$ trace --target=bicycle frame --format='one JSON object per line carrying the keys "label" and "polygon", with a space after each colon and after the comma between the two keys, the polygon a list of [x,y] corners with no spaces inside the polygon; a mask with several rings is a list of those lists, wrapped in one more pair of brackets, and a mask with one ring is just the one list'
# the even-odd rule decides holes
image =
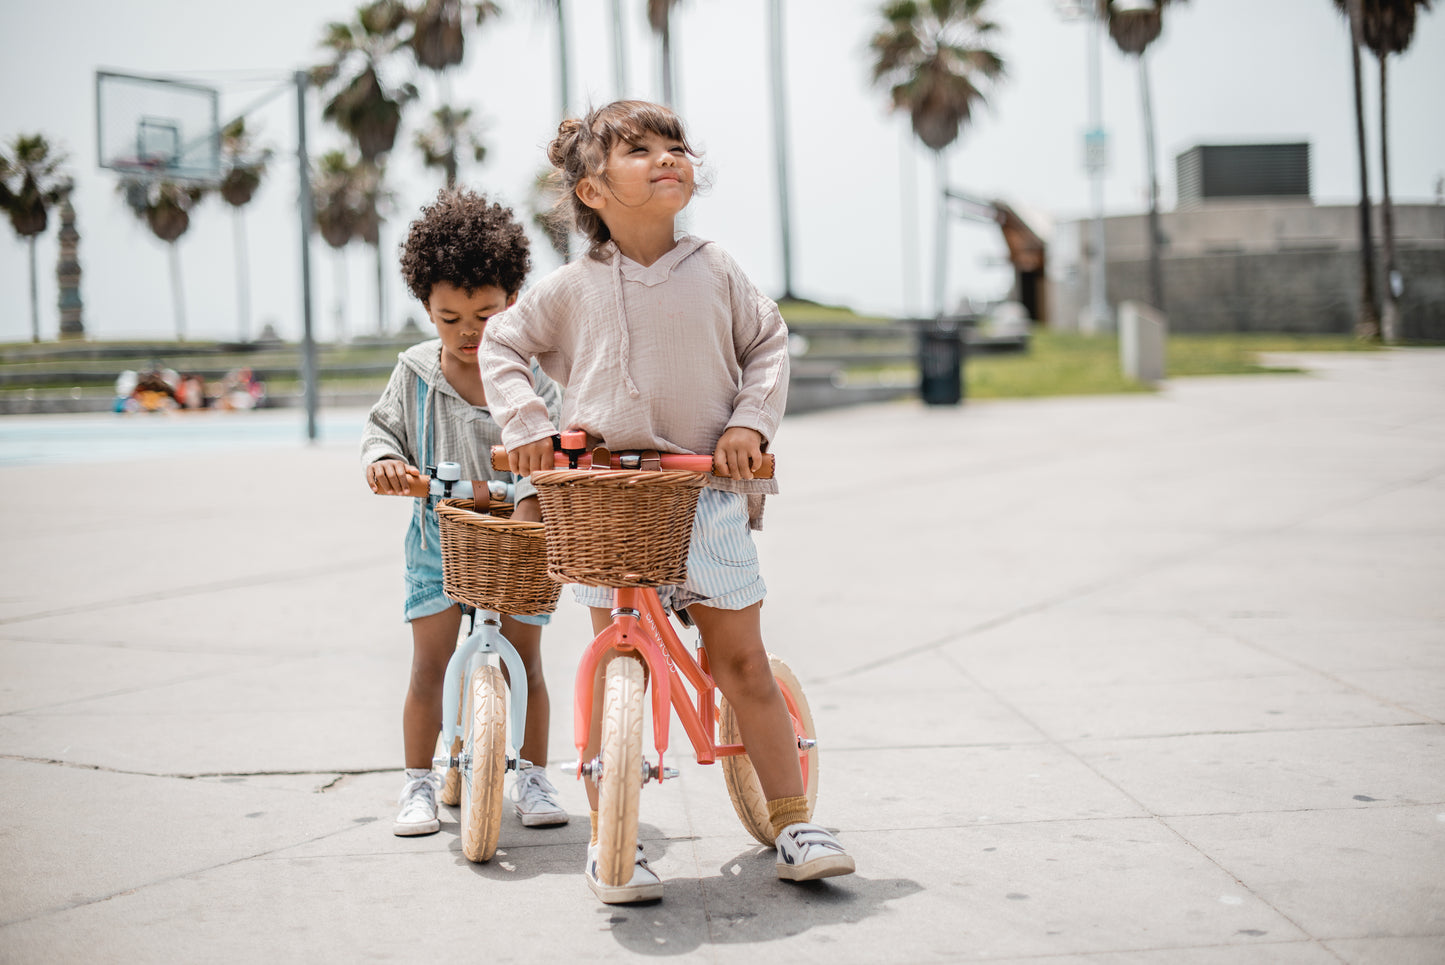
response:
{"label": "bicycle frame", "polygon": [[[595,637],[580,659],[574,693],[574,741],[577,747],[579,777],[585,772],[585,750],[589,742],[596,670],[607,651],[640,654],[648,669],[652,694],[652,714],[657,765],[650,775],[660,782],[670,775],[664,771],[663,759],[669,745],[670,707],[676,714],[692,744],[699,764],[713,764],[718,758],[747,754],[743,744],[717,744],[716,687],[710,673],[705,646],[699,646],[696,661],[682,644],[654,588],[615,588],[611,624]],[[800,713],[791,695],[782,691],[797,738],[805,737],[799,725]],[[807,779],[807,759],[800,743],[800,763]]]}
{"label": "bicycle frame", "polygon": [[[442,733],[445,747],[450,748],[462,731],[458,719],[461,702],[462,682],[471,680],[479,666],[488,659],[487,654],[495,654],[503,663],[512,682],[508,711],[511,742],[519,757],[524,740],[527,699],[526,673],[520,655],[500,631],[500,615],[495,611],[479,610],[475,612],[472,630],[454,652],[447,665],[444,680]],[[524,766],[519,759],[517,766]]]}

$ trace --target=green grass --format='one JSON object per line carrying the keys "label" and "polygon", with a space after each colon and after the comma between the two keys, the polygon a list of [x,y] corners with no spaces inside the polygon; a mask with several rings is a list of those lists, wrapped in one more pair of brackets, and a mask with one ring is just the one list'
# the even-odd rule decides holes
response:
{"label": "green grass", "polygon": [[[1124,378],[1120,367],[1117,337],[1035,331],[1027,352],[1016,354],[975,354],[966,361],[966,395],[978,399],[1114,394],[1151,391],[1148,387]],[[1222,375],[1299,373],[1299,367],[1269,365],[1258,357],[1264,352],[1374,351],[1376,347],[1347,336],[1312,335],[1306,336],[1225,334],[1221,335],[1171,335],[1167,346],[1166,371],[1169,378]],[[890,381],[901,384],[917,378],[916,368],[907,365],[848,370],[855,381]]]}
{"label": "green grass", "polygon": [[861,316],[846,307],[826,305],[804,299],[790,300],[786,299],[779,302],[779,310],[789,327],[804,326],[810,323],[822,323],[845,324],[849,323],[873,325],[889,322],[887,318],[879,316]]}
{"label": "green grass", "polygon": [[1350,335],[1230,334],[1208,335],[1179,334],[1169,338],[1166,362],[1167,373],[1171,377],[1207,375],[1299,372],[1299,368],[1267,365],[1257,357],[1261,352],[1378,351],[1378,344],[1363,342]]}
{"label": "green grass", "polygon": [[[1120,370],[1118,340],[1112,336],[1090,336],[1039,331],[1032,337],[1029,352],[1019,355],[979,355],[967,362],[967,392],[973,398],[1018,398],[1069,395],[1086,395],[1148,391],[1147,387],[1126,379]],[[1249,335],[1239,334],[1198,335],[1170,335],[1166,351],[1166,373],[1169,378],[1200,376],[1302,372],[1298,367],[1271,365],[1259,359],[1260,352],[1370,351],[1375,348],[1348,335],[1334,336]]]}

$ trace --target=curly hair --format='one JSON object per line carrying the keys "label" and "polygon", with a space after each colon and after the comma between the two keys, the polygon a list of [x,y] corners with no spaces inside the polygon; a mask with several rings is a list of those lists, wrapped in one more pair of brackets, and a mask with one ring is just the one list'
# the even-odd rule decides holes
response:
{"label": "curly hair", "polygon": [[485,196],[466,189],[443,189],[432,204],[422,208],[421,217],[412,222],[401,252],[401,269],[410,292],[426,305],[436,284],[445,282],[466,291],[468,295],[483,287],[496,286],[509,295],[517,294],[531,266],[528,238],[510,209],[488,201]]}
{"label": "curly hair", "polygon": [[583,119],[567,118],[559,126],[557,136],[549,145],[548,156],[555,170],[551,179],[558,196],[553,215],[554,222],[569,223],[588,238],[590,257],[604,258],[603,248],[611,239],[610,231],[597,212],[585,205],[576,194],[577,183],[590,176],[606,179],[605,168],[612,149],[619,142],[634,143],[648,132],[680,142],[689,157],[701,158],[687,140],[682,119],[669,108],[649,102],[632,100],[615,102],[589,111]]}

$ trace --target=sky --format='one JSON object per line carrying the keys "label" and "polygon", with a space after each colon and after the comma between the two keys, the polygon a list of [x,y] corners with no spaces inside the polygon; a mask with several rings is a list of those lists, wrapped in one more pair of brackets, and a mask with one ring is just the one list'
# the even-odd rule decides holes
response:
{"label": "sky", "polygon": [[[268,178],[240,220],[216,197],[201,204],[177,247],[188,337],[227,340],[243,337],[238,294],[237,239],[248,256],[251,335],[268,323],[288,341],[302,337],[295,93],[286,88],[293,71],[323,60],[317,42],[327,21],[348,18],[353,8],[340,0],[250,0],[244,6],[187,0],[0,2],[0,139],[41,131],[66,152],[74,179],[86,332],[91,339],[168,338],[176,333],[170,253],[121,202],[114,173],[97,165],[95,72],[99,69],[175,78],[217,87],[224,119],[248,110],[248,125],[276,152]],[[935,164],[870,79],[867,41],[878,26],[880,0],[784,0],[793,289],[799,296],[897,318],[932,313]],[[1174,207],[1174,156],[1195,145],[1307,140],[1312,150],[1312,195],[1320,205],[1359,201],[1348,33],[1331,0],[1194,0],[1172,6],[1148,61],[1156,120],[1162,206]],[[781,294],[783,279],[767,50],[769,0],[682,0],[673,27],[678,109],[701,152],[711,187],[692,201],[681,227],[727,248],[766,294]],[[946,157],[951,189],[1011,204],[1048,240],[1055,224],[1089,215],[1089,182],[1082,164],[1087,115],[1088,24],[1061,17],[1057,0],[992,0],[996,47],[1008,71]],[[452,104],[471,107],[484,123],[487,160],[462,168],[463,183],[522,210],[561,113],[554,23],[542,0],[499,0],[505,15],[469,36],[466,62],[445,80]],[[1445,12],[1423,14],[1411,49],[1390,67],[1391,189],[1396,202],[1436,203],[1445,174],[1445,130],[1437,100],[1445,85]],[[396,255],[408,224],[441,187],[442,175],[421,167],[411,138],[422,117],[444,99],[442,84],[420,72],[421,105],[405,124],[388,170],[397,205],[382,233],[384,328],[424,316],[401,284]],[[1148,205],[1137,66],[1105,41],[1102,56],[1103,123],[1110,142],[1105,201],[1107,214],[1138,213]],[[376,257],[360,244],[339,255],[318,238],[312,242],[313,330],[324,341],[376,332]],[[569,112],[605,103],[619,95],[608,0],[565,0],[570,48]],[[959,219],[950,225],[947,302],[1005,297],[1010,279],[1001,238],[991,226]],[[0,238],[0,342],[28,340],[31,328],[27,245],[6,230]],[[626,95],[659,100],[658,59],[642,0],[624,0]],[[59,327],[55,275],[58,219],[37,243],[41,335],[53,339]],[[1365,58],[1372,189],[1378,197],[1378,86],[1374,60]],[[322,119],[315,93],[308,103],[307,138],[312,157],[345,143]],[[533,232],[533,281],[560,264],[540,236]]]}

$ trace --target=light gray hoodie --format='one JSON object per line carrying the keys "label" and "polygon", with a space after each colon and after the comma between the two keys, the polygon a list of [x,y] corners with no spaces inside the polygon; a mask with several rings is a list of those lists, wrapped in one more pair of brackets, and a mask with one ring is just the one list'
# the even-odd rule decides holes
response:
{"label": "light gray hoodie", "polygon": [[[432,338],[400,352],[398,362],[381,397],[370,411],[361,442],[361,462],[364,467],[382,459],[398,458],[421,469],[445,460],[461,464],[461,479],[517,482],[517,501],[536,492],[530,481],[490,467],[490,447],[501,443],[501,432],[487,407],[470,405],[450,384],[441,370],[441,340]],[[561,388],[533,365],[537,393],[543,398],[554,425],[561,412]]]}

